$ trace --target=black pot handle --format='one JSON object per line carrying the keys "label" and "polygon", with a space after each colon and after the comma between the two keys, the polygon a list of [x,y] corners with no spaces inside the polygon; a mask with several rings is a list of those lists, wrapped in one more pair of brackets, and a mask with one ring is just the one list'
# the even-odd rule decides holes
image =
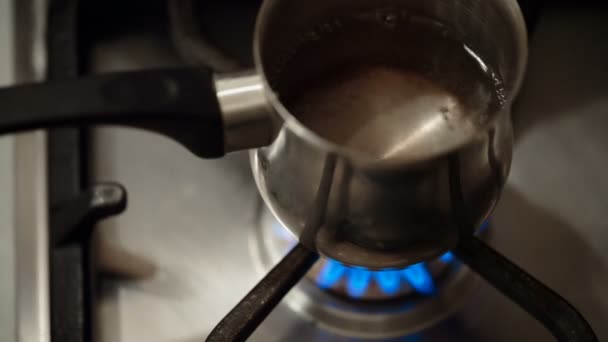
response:
{"label": "black pot handle", "polygon": [[569,303],[559,295],[487,245],[476,237],[471,236],[463,239],[460,244],[454,251],[456,256],[497,289],[516,303],[544,325],[559,342],[594,342],[598,340],[591,327],[581,314]]}
{"label": "black pot handle", "polygon": [[4,134],[33,129],[61,126],[103,124],[125,125],[154,131],[173,138],[198,156],[206,158],[220,157],[224,155],[224,132],[221,111],[216,94],[212,73],[205,68],[183,68],[175,69],[112,73],[71,80],[24,85],[0,89],[0,134]]}

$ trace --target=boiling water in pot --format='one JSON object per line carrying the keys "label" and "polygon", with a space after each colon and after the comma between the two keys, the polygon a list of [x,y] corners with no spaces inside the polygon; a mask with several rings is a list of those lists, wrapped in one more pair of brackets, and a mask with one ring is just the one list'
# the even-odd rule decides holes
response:
{"label": "boiling water in pot", "polygon": [[269,80],[288,110],[303,124],[320,136],[336,144],[361,152],[376,160],[412,160],[439,154],[466,143],[486,130],[504,104],[504,92],[500,78],[454,31],[434,20],[404,12],[379,12],[356,14],[327,21],[302,34],[285,52],[279,64],[274,69]]}

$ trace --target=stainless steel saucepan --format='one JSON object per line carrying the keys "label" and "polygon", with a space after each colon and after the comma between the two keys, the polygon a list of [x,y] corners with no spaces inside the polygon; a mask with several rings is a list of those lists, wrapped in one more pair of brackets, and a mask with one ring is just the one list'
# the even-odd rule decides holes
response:
{"label": "stainless steel saucepan", "polygon": [[[526,30],[516,1],[482,1],[340,0],[309,2],[270,0],[265,2],[259,16],[254,47],[257,70],[235,75],[214,75],[208,70],[191,68],[108,74],[58,82],[22,86],[0,90],[0,133],[52,126],[94,124],[119,124],[147,129],[172,137],[201,158],[221,157],[228,152],[251,149],[253,171],[262,196],[279,220],[309,248],[348,264],[380,269],[405,266],[443,254],[457,245],[460,234],[472,235],[475,228],[490,212],[497,200],[507,175],[511,158],[511,129],[509,108],[522,80],[527,54]],[[401,89],[399,84],[393,86],[390,73],[383,78],[381,70],[350,82],[351,92],[360,98],[376,101],[395,89],[404,92],[390,95],[414,98],[407,114],[398,121],[381,122],[366,143],[373,147],[385,134],[392,137],[381,147],[390,154],[381,155],[326,138],[294,116],[286,94],[324,91],[327,75],[347,64],[373,67],[395,64],[418,53],[410,49],[401,57],[399,48],[426,44],[407,32],[394,32],[401,21],[416,22],[453,36],[483,57],[483,66],[494,71],[502,81],[502,106],[489,111],[456,114],[433,112],[436,100],[431,96],[420,105],[415,89]],[[376,36],[348,35],[350,18],[378,22]],[[390,108],[385,106],[359,113],[355,120],[386,116]],[[333,119],[324,130],[344,130],[350,119],[340,122]],[[458,79],[458,87],[469,91],[466,79]],[[321,101],[344,101],[330,94]],[[323,43],[323,35],[331,36],[330,43]],[[298,56],[299,50],[305,50],[305,58]],[[456,58],[446,54],[443,59]]]}

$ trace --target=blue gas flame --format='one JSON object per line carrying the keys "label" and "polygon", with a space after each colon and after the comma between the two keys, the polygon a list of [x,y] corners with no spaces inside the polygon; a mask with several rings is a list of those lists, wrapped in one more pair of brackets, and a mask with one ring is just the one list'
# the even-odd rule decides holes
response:
{"label": "blue gas flame", "polygon": [[436,291],[435,284],[431,274],[424,263],[420,263],[409,267],[401,271],[405,279],[409,284],[411,286],[421,294],[429,295],[433,295]]}
{"label": "blue gas flame", "polygon": [[453,262],[455,258],[453,254],[450,252],[448,252],[444,254],[444,255],[440,257],[440,261],[446,264],[452,263]]}
{"label": "blue gas flame", "polygon": [[378,285],[382,292],[388,295],[393,295],[397,293],[401,287],[402,282],[401,279],[401,275],[399,271],[388,270],[390,271],[382,271],[374,272],[374,279]]}
{"label": "blue gas flame", "polygon": [[329,258],[326,263],[318,275],[316,281],[318,285],[322,288],[330,288],[336,285],[347,271],[347,268],[338,262]]}
{"label": "blue gas flame", "polygon": [[[316,280],[317,284],[322,288],[326,289],[335,286],[343,279],[345,279],[347,292],[351,297],[359,298],[364,295],[374,281],[381,291],[387,295],[393,295],[397,293],[402,286],[404,281],[419,293],[425,295],[432,295],[436,293],[436,285],[430,272],[424,263],[413,265],[401,270],[372,271],[362,268],[348,267],[332,259],[327,259]],[[454,261],[454,256],[450,253],[445,253],[439,260],[445,263],[450,263]]]}
{"label": "blue gas flame", "polygon": [[355,298],[359,298],[365,294],[369,287],[372,279],[372,271],[362,268],[349,268],[347,274],[346,281],[347,279],[347,291],[349,295]]}
{"label": "blue gas flame", "polygon": [[[437,290],[435,282],[431,273],[428,268],[426,263],[421,263],[399,270],[393,270],[373,271],[363,268],[346,266],[335,260],[327,258],[315,281],[319,287],[325,289],[331,288],[337,285],[344,279],[347,292],[352,298],[359,298],[363,296],[374,281],[383,294],[390,295],[396,295],[402,287],[404,281],[412,288],[420,294],[428,296],[434,295]],[[281,239],[295,243],[295,238],[288,233],[278,222],[273,228]],[[438,259],[441,263],[450,264],[457,261],[452,252],[447,252]],[[489,228],[489,222],[485,221],[480,228],[480,232]]]}

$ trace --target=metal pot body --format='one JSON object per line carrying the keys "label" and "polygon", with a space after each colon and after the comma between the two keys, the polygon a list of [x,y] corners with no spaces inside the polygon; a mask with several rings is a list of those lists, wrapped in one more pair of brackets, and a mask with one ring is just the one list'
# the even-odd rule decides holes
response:
{"label": "metal pot body", "polygon": [[[511,101],[520,87],[527,57],[527,37],[521,12],[515,0],[468,0],[446,1],[392,0],[338,0],[305,2],[277,0],[268,0],[263,4],[258,20],[255,42],[256,74],[236,79],[224,78],[216,81],[222,111],[243,113],[232,130],[230,123],[226,125],[226,139],[252,139],[248,142],[236,143],[234,149],[261,143],[260,139],[237,132],[255,122],[262,112],[269,111],[273,117],[269,145],[251,151],[251,162],[254,176],[262,197],[281,223],[291,231],[306,246],[346,264],[381,269],[402,267],[438,256],[455,247],[463,234],[470,235],[489,214],[497,201],[509,171],[512,151]],[[484,129],[457,142],[438,136],[434,139],[440,150],[418,150],[415,158],[394,163],[374,163],[356,153],[324,140],[299,122],[284,105],[278,95],[281,91],[272,79],[277,72],[305,73],[311,70],[282,70],[286,64],[285,50],[297,46],[303,37],[311,37],[310,27],[331,30],[332,17],[351,11],[375,11],[380,14],[414,12],[447,24],[462,35],[468,45],[474,46],[488,64],[501,75],[504,85],[505,104]],[[321,59],[311,61],[311,68],[324,68],[325,62]]]}
{"label": "metal pot body", "polygon": [[455,247],[461,234],[470,234],[490,213],[498,199],[510,166],[512,151],[512,129],[508,113],[504,113],[494,127],[478,140],[453,152],[394,171],[367,170],[356,166],[348,159],[309,143],[284,126],[271,146],[250,152],[253,174],[263,199],[280,222],[299,238],[303,244],[343,263],[377,269],[401,267],[436,257]]}

